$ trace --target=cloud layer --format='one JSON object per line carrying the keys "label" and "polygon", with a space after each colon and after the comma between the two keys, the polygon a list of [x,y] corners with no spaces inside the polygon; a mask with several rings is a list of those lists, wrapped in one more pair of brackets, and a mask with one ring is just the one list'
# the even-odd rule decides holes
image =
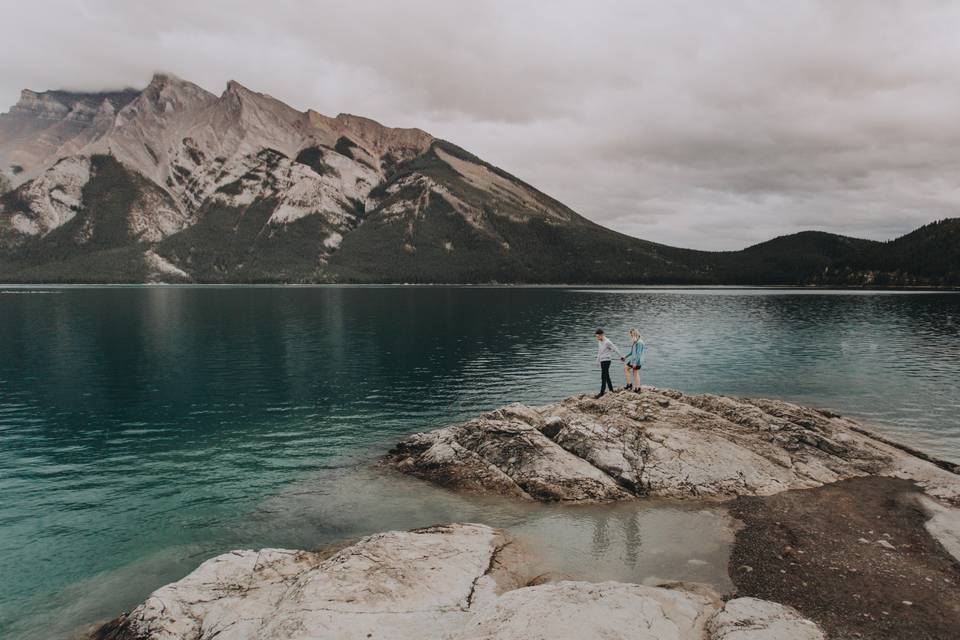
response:
{"label": "cloud layer", "polygon": [[144,85],[155,70],[172,72],[218,93],[230,78],[303,109],[362,114],[394,126],[417,126],[456,143],[541,188],[589,218],[623,232],[655,241],[699,248],[735,248],[808,227],[884,240],[935,219],[960,214],[960,4],[947,2],[842,1],[634,2],[381,1],[353,2],[169,0],[149,3],[91,0],[21,2],[0,0],[0,55],[6,63],[0,78],[0,104],[13,104],[21,88],[90,90]]}

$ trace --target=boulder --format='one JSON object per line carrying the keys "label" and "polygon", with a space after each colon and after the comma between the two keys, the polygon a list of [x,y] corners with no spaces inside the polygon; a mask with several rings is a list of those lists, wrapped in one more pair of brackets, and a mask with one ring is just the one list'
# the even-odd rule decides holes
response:
{"label": "boulder", "polygon": [[539,408],[511,405],[461,424],[411,436],[398,444],[384,459],[384,463],[406,473],[457,489],[497,493],[541,501],[600,502],[646,496],[723,499],[739,495],[772,495],[785,490],[809,488],[856,476],[889,475],[914,480],[931,495],[949,503],[960,504],[960,480],[956,465],[938,461],[879,437],[855,421],[827,412],[776,400],[737,398],[713,395],[690,395],[647,387],[642,394],[624,392],[607,394],[602,398],[574,397]]}

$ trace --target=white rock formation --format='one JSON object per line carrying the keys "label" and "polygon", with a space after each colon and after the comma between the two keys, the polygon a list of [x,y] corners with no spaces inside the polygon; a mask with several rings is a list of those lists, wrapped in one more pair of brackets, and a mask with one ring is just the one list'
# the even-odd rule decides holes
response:
{"label": "white rock formation", "polygon": [[[102,627],[91,637],[106,640],[296,640],[316,639],[445,640],[628,639],[645,640],[775,640],[794,630],[803,631],[802,640],[822,638],[814,624],[803,620],[791,609],[753,599],[733,600],[724,607],[715,592],[697,584],[656,587],[617,583],[558,582],[526,587],[524,555],[498,530],[481,525],[457,524],[404,532],[389,532],[367,537],[337,552],[321,553],[272,549],[233,552],[211,559],[180,581],[161,588],[135,610]],[[730,635],[735,629],[749,629],[753,635]]]}
{"label": "white rock formation", "polygon": [[476,603],[496,597],[500,591],[518,586],[508,570],[499,568],[496,560],[508,543],[502,532],[480,525],[453,525],[406,532],[391,532],[370,536],[332,555],[288,550],[238,551],[211,559],[181,581],[163,587],[124,619],[126,638],[202,640],[215,637],[221,640],[264,638],[414,638],[453,632],[464,624]]}
{"label": "white rock formation", "polygon": [[682,394],[675,391],[646,388],[643,394],[613,393],[599,400],[577,397],[536,409],[514,404],[461,424],[409,437],[394,448],[385,460],[397,469],[451,487],[499,493],[540,500],[601,501],[646,496],[681,498],[724,498],[740,495],[769,495],[789,489],[809,488],[846,478],[865,475],[889,475],[915,480],[928,494],[950,503],[960,504],[960,475],[871,435],[856,422],[832,414],[779,401]]}
{"label": "white rock formation", "polygon": [[921,497],[921,506],[926,512],[929,518],[924,525],[927,530],[960,565],[960,508],[952,508],[925,497]]}
{"label": "white rock formation", "polygon": [[147,281],[153,283],[182,282],[189,282],[190,278],[189,274],[180,269],[161,256],[151,250],[147,250],[143,255],[145,264],[148,270],[148,274]]}
{"label": "white rock formation", "polygon": [[20,198],[30,206],[11,215],[11,223],[14,229],[26,235],[40,235],[45,234],[73,219],[82,204],[82,190],[90,178],[90,160],[84,157],[69,157],[58,162],[41,176],[28,184],[20,193]]}
{"label": "white rock formation", "polygon": [[707,624],[711,640],[824,640],[825,636],[820,628],[814,623],[804,618],[794,609],[775,603],[755,598],[744,597],[731,600]]}
{"label": "white rock formation", "polygon": [[705,624],[721,604],[714,594],[710,595],[679,589],[671,589],[613,582],[595,583],[565,581],[524,588],[508,592],[479,609],[461,631],[448,637],[458,640],[549,640],[557,638],[568,638],[582,640],[601,640],[617,638],[636,640],[676,640],[705,637]]}

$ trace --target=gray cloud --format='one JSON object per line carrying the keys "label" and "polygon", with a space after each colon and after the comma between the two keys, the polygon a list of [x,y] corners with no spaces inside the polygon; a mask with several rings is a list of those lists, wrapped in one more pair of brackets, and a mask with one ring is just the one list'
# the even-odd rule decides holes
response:
{"label": "gray cloud", "polygon": [[884,240],[960,210],[960,38],[960,4],[922,0],[689,2],[433,2],[173,1],[144,3],[98,0],[26,3],[2,0],[0,102],[12,105],[22,87],[96,89],[144,85],[154,70],[170,71],[218,92],[230,78],[302,108],[367,115],[392,126],[418,126],[461,145],[546,191],[595,221],[645,239],[701,248],[734,248],[808,227]]}

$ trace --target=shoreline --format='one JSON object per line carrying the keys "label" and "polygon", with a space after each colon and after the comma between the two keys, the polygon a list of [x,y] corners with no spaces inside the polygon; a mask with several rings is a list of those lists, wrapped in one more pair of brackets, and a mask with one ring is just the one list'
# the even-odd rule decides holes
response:
{"label": "shoreline", "polygon": [[[422,627],[386,633],[396,611],[385,608],[377,627],[365,626],[346,608],[332,618],[316,618],[309,599],[261,611],[255,632],[226,638],[277,638],[278,620],[293,618],[300,627],[318,629],[332,623],[377,638],[412,638],[442,619],[455,639],[463,624],[489,626],[504,634],[523,611],[542,611],[544,597],[581,613],[593,628],[602,628],[609,608],[595,599],[626,598],[640,609],[647,598],[683,601],[702,612],[680,637],[722,639],[727,618],[743,607],[772,614],[764,633],[786,623],[804,638],[842,637],[853,631],[866,638],[937,638],[960,621],[960,557],[951,555],[947,542],[960,534],[960,479],[954,465],[888,440],[835,413],[771,400],[687,395],[646,387],[642,395],[614,392],[600,402],[580,395],[534,409],[512,404],[464,423],[408,437],[377,464],[427,481],[442,491],[497,494],[519,502],[589,503],[591,509],[610,512],[618,505],[654,506],[658,496],[696,510],[710,504],[738,522],[726,568],[735,590],[727,594],[702,585],[667,583],[640,588],[626,583],[571,582],[550,566],[532,570],[530,560],[502,560],[496,551],[486,562],[515,576],[489,593],[476,607],[470,594],[455,618],[429,616]],[[168,637],[195,637],[173,633],[185,619],[160,611],[151,600],[88,636],[100,640],[140,640],[163,628]],[[210,566],[232,566],[237,551],[207,562],[185,579],[161,589],[165,602],[214,589],[200,600],[216,602],[232,593],[222,575],[210,583]],[[321,597],[337,600],[343,593],[382,589],[381,563],[400,562],[400,572],[414,572],[408,561],[364,552],[366,558],[380,558]],[[202,625],[251,615],[245,595],[212,609],[181,602]],[[682,479],[647,467],[675,464],[657,452],[656,442],[670,442],[683,444],[692,467],[678,467]],[[319,560],[281,574],[305,584],[315,579],[326,585],[334,568]],[[424,595],[418,582],[389,598],[415,597],[436,604],[440,594]],[[364,537],[358,545],[380,544],[385,536],[410,541],[409,534],[396,532]],[[630,476],[629,461],[642,461],[647,476]],[[520,545],[501,530],[497,549]],[[462,524],[427,529],[460,535]],[[920,499],[936,503],[938,523],[930,525],[934,514]],[[637,458],[615,457],[641,444]],[[456,562],[435,578],[456,576]],[[445,552],[460,558],[459,542]],[[732,459],[746,466],[727,473]],[[409,552],[404,541],[390,554]],[[706,469],[706,475],[690,476],[690,469]],[[845,573],[838,573],[837,558],[843,558]],[[514,607],[506,618],[498,617],[505,607]],[[638,621],[656,625],[664,621],[657,618]],[[340,544],[336,553],[354,553]],[[556,508],[578,510],[574,503]],[[696,438],[682,438],[692,428]]]}
{"label": "shoreline", "polygon": [[573,283],[355,283],[320,283],[244,282],[221,283],[203,282],[184,283],[148,282],[58,282],[22,282],[0,283],[0,288],[138,288],[142,287],[159,288],[377,288],[423,288],[556,289],[576,289],[581,288],[619,290],[642,290],[661,291],[674,289],[716,291],[746,290],[769,291],[849,292],[932,293],[960,293],[960,285],[931,286],[927,285],[909,286],[801,285],[787,285],[659,284],[609,284]]}
{"label": "shoreline", "polygon": [[870,476],[850,479],[812,489],[785,492],[767,497],[739,497],[729,504],[731,516],[745,524],[736,535],[729,562],[729,574],[736,586],[736,594],[770,599],[792,606],[820,624],[831,638],[947,638],[960,627],[960,557],[953,556],[944,546],[945,538],[931,534],[930,515],[920,502],[924,493],[908,480]]}

